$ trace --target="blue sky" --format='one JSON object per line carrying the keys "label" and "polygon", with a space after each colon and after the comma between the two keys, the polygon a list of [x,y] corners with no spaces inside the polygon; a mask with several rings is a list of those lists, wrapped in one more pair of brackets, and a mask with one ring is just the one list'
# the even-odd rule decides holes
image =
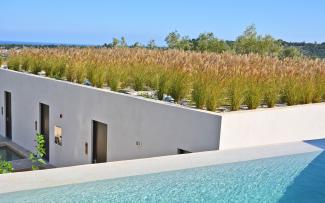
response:
{"label": "blue sky", "polygon": [[44,42],[89,44],[101,44],[111,41],[113,37],[125,36],[129,44],[139,41],[145,43],[152,39],[156,40],[157,44],[164,45],[164,38],[169,32],[177,30],[183,35],[194,37],[203,32],[212,32],[221,39],[234,40],[248,25],[255,23],[258,33],[265,34],[270,34],[275,37],[290,41],[325,42],[325,1],[321,0],[221,0],[122,0],[26,0],[0,0],[0,41],[21,41]]}

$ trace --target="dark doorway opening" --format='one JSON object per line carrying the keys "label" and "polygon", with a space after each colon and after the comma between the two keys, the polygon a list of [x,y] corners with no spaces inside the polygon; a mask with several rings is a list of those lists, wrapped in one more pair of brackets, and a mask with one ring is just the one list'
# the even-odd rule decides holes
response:
{"label": "dark doorway opening", "polygon": [[5,94],[5,121],[6,131],[5,129],[6,133],[6,137],[11,140],[12,138],[12,116],[11,99],[11,93],[6,91]]}
{"label": "dark doorway opening", "polygon": [[45,153],[46,153],[44,158],[48,161],[49,161],[49,106],[45,104],[40,103],[40,133],[44,136],[45,144]]}
{"label": "dark doorway opening", "polygon": [[93,121],[93,142],[92,159],[92,163],[100,163],[107,162],[107,124],[102,123],[97,121]]}

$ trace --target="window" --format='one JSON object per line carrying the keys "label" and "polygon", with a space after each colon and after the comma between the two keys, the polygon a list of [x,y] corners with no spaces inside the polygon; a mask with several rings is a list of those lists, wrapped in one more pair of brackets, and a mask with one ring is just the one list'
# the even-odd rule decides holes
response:
{"label": "window", "polygon": [[62,128],[57,126],[55,126],[54,131],[55,139],[55,143],[61,146],[62,146]]}

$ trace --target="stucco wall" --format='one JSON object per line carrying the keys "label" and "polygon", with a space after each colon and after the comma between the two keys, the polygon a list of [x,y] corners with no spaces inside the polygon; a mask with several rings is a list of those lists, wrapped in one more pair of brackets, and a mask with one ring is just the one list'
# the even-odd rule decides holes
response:
{"label": "stucco wall", "polygon": [[325,138],[325,103],[321,103],[315,104],[300,105],[288,107],[280,107],[269,109],[263,109],[225,113],[221,114],[222,118],[222,124],[219,149],[221,150],[226,149],[264,145],[297,141]]}
{"label": "stucco wall", "polygon": [[[108,124],[108,147],[107,151],[108,161],[113,161],[176,154],[178,148],[194,152],[218,149],[221,120],[221,117],[215,114],[150,100],[71,83],[8,70],[0,69],[0,106],[4,107],[4,90],[12,93],[12,140],[29,150],[34,149],[35,121],[39,121],[39,103],[50,105],[50,163],[59,166],[73,165],[91,163],[92,156],[91,152],[92,140],[92,119]],[[62,128],[63,145],[59,146],[54,143],[54,125]],[[1,114],[0,125],[0,134],[5,136],[5,117]],[[89,152],[86,156],[84,146],[87,141],[89,146]],[[143,142],[141,147],[136,146],[136,141]],[[59,118],[61,113],[63,117]]]}
{"label": "stucco wall", "polygon": [[[157,101],[117,93],[76,84],[8,70],[0,69],[0,106],[4,107],[4,91],[10,91],[12,95],[12,130],[13,141],[29,150],[33,150],[34,144],[35,126],[34,122],[39,120],[39,103],[44,103],[50,105],[50,163],[59,166],[64,166],[91,163],[92,155],[92,119],[101,122],[108,124],[108,147],[107,151],[108,161],[114,161],[177,154],[177,148],[179,148],[193,152],[239,148],[288,142],[325,138],[325,103],[303,105],[246,111],[232,112],[218,114],[192,109]],[[63,146],[55,145],[54,140],[54,126],[60,126],[63,131]],[[1,114],[0,125],[0,134],[5,136],[5,117]],[[86,156],[84,146],[87,141],[89,146],[89,152]],[[141,147],[136,146],[136,140],[142,143]],[[59,118],[61,113],[64,118]]]}

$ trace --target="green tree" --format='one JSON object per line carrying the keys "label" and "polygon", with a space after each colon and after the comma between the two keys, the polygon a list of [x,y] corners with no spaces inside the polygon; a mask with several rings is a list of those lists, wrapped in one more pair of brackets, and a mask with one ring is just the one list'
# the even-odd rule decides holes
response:
{"label": "green tree", "polygon": [[118,46],[120,42],[119,43],[119,39],[115,38],[113,38],[112,45],[112,47],[117,47]]}
{"label": "green tree", "polygon": [[185,36],[180,39],[178,44],[178,48],[186,51],[189,50],[193,50],[193,43],[191,39],[187,36]]}
{"label": "green tree", "polygon": [[135,42],[132,46],[131,44],[131,48],[139,48],[144,46],[139,42]]}
{"label": "green tree", "polygon": [[197,39],[196,40],[196,45],[195,49],[198,51],[204,52],[205,51],[212,52],[221,53],[229,49],[229,46],[223,41],[216,38],[215,38],[213,33],[209,32],[210,33],[201,33]]}
{"label": "green tree", "polygon": [[125,37],[121,37],[120,46],[123,47],[127,47],[127,43]]}
{"label": "green tree", "polygon": [[158,48],[157,47],[157,46],[155,42],[155,40],[150,40],[147,45],[147,48],[152,49]]}
{"label": "green tree", "polygon": [[280,54],[281,58],[288,58],[286,57],[292,58],[301,57],[302,55],[301,51],[298,49],[294,47],[287,47],[283,49],[282,48],[281,55]]}
{"label": "green tree", "polygon": [[254,24],[249,26],[248,26],[242,35],[237,38],[234,44],[235,50],[237,53],[241,54],[245,54],[254,53],[264,55],[269,55],[278,56],[282,50],[282,46],[280,42],[274,39],[272,36],[268,35],[265,36],[257,35],[256,28]]}
{"label": "green tree", "polygon": [[180,40],[181,38],[180,34],[176,31],[169,33],[167,37],[165,39],[166,44],[167,42],[168,48],[174,49],[178,49],[179,47]]}

